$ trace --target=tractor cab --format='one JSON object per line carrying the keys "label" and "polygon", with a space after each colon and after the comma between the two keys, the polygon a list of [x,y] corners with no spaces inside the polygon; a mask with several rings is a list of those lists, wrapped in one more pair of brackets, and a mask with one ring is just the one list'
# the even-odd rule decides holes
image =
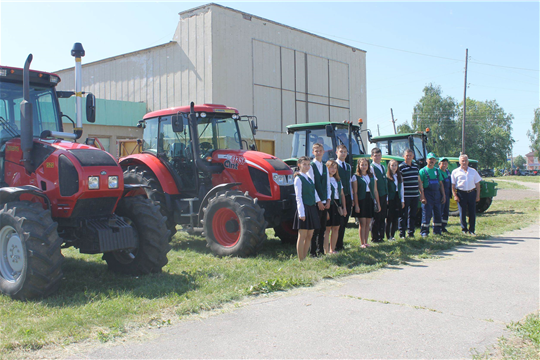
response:
{"label": "tractor cab", "polygon": [[[192,195],[196,197],[202,184],[207,185],[204,180],[206,176],[222,171],[223,167],[216,158],[221,149],[228,152],[256,150],[256,144],[253,135],[257,127],[254,117],[239,116],[237,110],[220,105],[207,104],[195,106],[196,129],[191,130],[189,106],[157,111],[147,114],[140,123],[144,130],[142,141],[142,152],[151,154],[160,159],[174,177],[179,189],[187,196]],[[192,141],[195,133],[197,137],[196,141]]]}
{"label": "tractor cab", "polygon": [[298,158],[302,156],[312,156],[312,148],[313,144],[318,143],[322,144],[325,151],[323,157],[323,161],[336,158],[335,150],[338,145],[345,145],[348,150],[347,162],[351,163],[349,158],[351,154],[353,159],[366,156],[366,149],[362,141],[360,126],[352,124],[351,122],[323,122],[317,123],[296,124],[287,126],[287,134],[293,134],[291,158],[284,161],[290,166],[294,167]]}
{"label": "tractor cab", "polygon": [[383,136],[371,137],[370,142],[375,144],[379,149],[380,147],[383,156],[388,155],[402,157],[405,150],[410,148],[414,153],[414,160],[420,168],[424,167],[426,163],[427,150],[425,145],[427,141],[428,132],[423,132],[398,134]]}

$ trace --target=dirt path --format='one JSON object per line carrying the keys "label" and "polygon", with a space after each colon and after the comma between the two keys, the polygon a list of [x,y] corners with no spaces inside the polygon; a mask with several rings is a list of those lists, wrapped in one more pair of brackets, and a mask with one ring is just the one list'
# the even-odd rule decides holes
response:
{"label": "dirt path", "polygon": [[531,190],[519,189],[502,189],[498,190],[498,193],[494,200],[514,200],[529,199],[533,198],[540,199],[540,184],[538,183],[523,182],[498,178],[496,178],[494,182],[501,182],[514,183],[528,187]]}

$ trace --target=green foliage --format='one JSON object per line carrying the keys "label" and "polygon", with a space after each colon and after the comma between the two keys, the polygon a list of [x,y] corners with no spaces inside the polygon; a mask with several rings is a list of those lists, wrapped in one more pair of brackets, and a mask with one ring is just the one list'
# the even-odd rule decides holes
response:
{"label": "green foliage", "polygon": [[526,168],[524,166],[527,162],[526,158],[520,155],[519,155],[514,158],[514,165],[519,168],[522,169]]}
{"label": "green foliage", "polygon": [[408,122],[404,122],[406,123],[397,126],[397,133],[400,134],[406,133],[410,133],[414,132],[410,125],[409,126]]}
{"label": "green foliage", "polygon": [[[489,168],[496,166],[500,166],[506,163],[507,154],[511,152],[512,144],[514,140],[511,135],[512,131],[513,115],[505,113],[504,109],[499,106],[495,100],[482,102],[467,98],[467,102],[465,132],[465,144],[466,152],[470,158],[478,160],[482,168],[486,167]],[[459,118],[462,118],[462,111],[461,106]],[[461,122],[459,128],[461,132]]]}
{"label": "green foliage", "polygon": [[532,129],[527,132],[527,134],[531,142],[531,148],[535,154],[535,157],[540,157],[540,108],[536,108],[534,112],[534,118],[531,124],[532,125]]}
{"label": "green foliage", "polygon": [[412,119],[412,129],[415,131],[423,131],[427,128],[430,128],[431,134],[428,139],[427,148],[438,156],[459,156],[459,152],[461,147],[461,134],[459,128],[459,122],[457,116],[458,112],[456,100],[449,96],[443,97],[440,86],[430,84],[423,89],[424,95],[415,106]]}
{"label": "green foliage", "polygon": [[[505,113],[495,100],[482,102],[467,98],[465,129],[465,152],[473,159],[478,160],[480,168],[491,168],[495,166],[504,166],[509,152],[514,141],[511,135],[513,115]],[[444,97],[440,86],[430,84],[423,89],[424,95],[415,106],[411,126],[412,131],[423,131],[427,128],[431,128],[431,135],[428,140],[427,149],[439,156],[459,156],[462,148],[462,125],[463,113],[462,106],[452,97]]]}

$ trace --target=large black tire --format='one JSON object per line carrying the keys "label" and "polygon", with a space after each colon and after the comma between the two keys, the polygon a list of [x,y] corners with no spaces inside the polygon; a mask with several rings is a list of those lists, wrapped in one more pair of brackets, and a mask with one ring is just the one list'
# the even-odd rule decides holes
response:
{"label": "large black tire", "polygon": [[48,296],[57,291],[63,276],[61,267],[64,258],[61,252],[62,241],[57,232],[57,223],[52,220],[50,211],[43,209],[41,204],[24,201],[6,203],[0,211],[0,292],[16,299],[23,300]]}
{"label": "large black tire", "polygon": [[244,257],[254,255],[266,239],[266,235],[265,231],[267,223],[264,218],[264,210],[257,204],[257,200],[255,200],[248,195],[236,190],[220,191],[214,197],[210,199],[207,205],[204,209],[203,228],[207,241],[207,245],[213,253],[218,256],[237,256]]}
{"label": "large black tire", "polygon": [[476,205],[476,209],[477,213],[482,213],[486,211],[490,206],[492,202],[492,197],[484,197],[486,198],[481,198],[480,200]]}
{"label": "large black tire", "polygon": [[138,239],[139,247],[131,251],[116,251],[105,253],[102,258],[107,262],[109,269],[113,271],[131,275],[140,275],[161,272],[162,268],[168,263],[167,254],[171,248],[168,242],[169,236],[169,232],[165,225],[165,218],[161,214],[158,206],[148,199],[141,196],[127,197],[120,200],[116,210],[116,214],[121,217],[134,228],[134,234]]}
{"label": "large black tire", "polygon": [[166,224],[167,228],[170,232],[169,242],[177,232],[176,227],[176,223],[174,220],[174,214],[168,210],[165,205],[165,196],[161,186],[157,178],[150,169],[145,166],[129,166],[124,172],[124,184],[141,184],[149,186],[146,191],[148,198],[158,205],[159,205],[161,213],[166,217]]}
{"label": "large black tire", "polygon": [[290,221],[284,221],[278,226],[274,228],[275,234],[281,240],[282,244],[295,244],[297,243],[298,235],[298,231],[292,228],[294,222]]}

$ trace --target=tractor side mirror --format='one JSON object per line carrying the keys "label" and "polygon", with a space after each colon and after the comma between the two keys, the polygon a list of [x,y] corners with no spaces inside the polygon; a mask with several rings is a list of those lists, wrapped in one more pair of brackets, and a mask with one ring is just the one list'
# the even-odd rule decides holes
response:
{"label": "tractor side mirror", "polygon": [[326,131],[326,136],[330,138],[333,138],[334,136],[334,129],[332,125],[326,125],[325,129]]}
{"label": "tractor side mirror", "polygon": [[93,94],[89,93],[86,98],[86,117],[88,122],[93,123],[95,122],[96,118],[96,105],[95,107],[96,102],[95,97]]}
{"label": "tractor side mirror", "polygon": [[258,128],[258,125],[256,124],[254,120],[251,120],[251,124],[253,135],[257,135],[256,134]]}
{"label": "tractor side mirror", "polygon": [[182,132],[184,131],[184,127],[183,118],[181,115],[177,114],[172,116],[172,121],[171,119],[172,124],[172,128],[174,132]]}
{"label": "tractor side mirror", "polygon": [[370,142],[371,144],[372,135],[370,130],[367,130],[368,142]]}

